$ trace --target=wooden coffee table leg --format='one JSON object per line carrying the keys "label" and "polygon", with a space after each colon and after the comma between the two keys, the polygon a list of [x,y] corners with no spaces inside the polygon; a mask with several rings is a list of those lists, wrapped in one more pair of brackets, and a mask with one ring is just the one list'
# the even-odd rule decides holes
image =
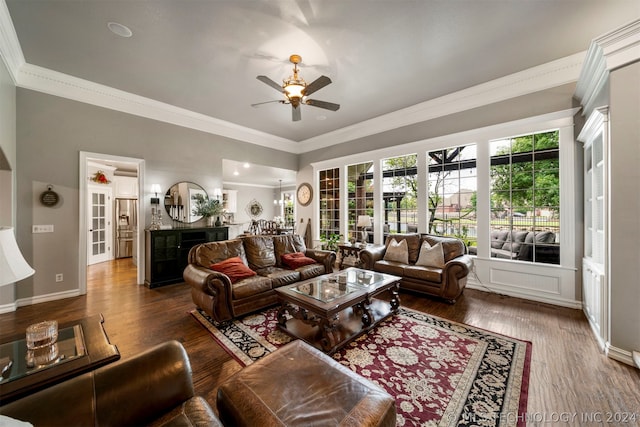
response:
{"label": "wooden coffee table leg", "polygon": [[400,306],[399,289],[399,284],[396,284],[395,286],[390,289],[391,296],[390,303],[390,308],[393,313],[397,312]]}
{"label": "wooden coffee table leg", "polygon": [[320,329],[322,334],[321,343],[324,351],[328,352],[332,350],[336,347],[338,343],[336,339],[335,333],[337,329],[339,318],[337,314],[331,318],[327,319],[320,319]]}

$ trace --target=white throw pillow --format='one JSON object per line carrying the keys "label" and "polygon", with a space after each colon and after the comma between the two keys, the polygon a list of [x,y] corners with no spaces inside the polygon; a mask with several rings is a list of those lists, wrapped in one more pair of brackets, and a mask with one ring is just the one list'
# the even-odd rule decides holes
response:
{"label": "white throw pillow", "polygon": [[403,239],[399,242],[392,238],[386,250],[384,257],[384,261],[393,261],[408,264],[408,250],[407,241]]}
{"label": "white throw pillow", "polygon": [[426,241],[424,241],[421,247],[418,259],[415,265],[419,265],[429,267],[444,268],[445,264],[442,243],[440,242],[433,246],[432,246]]}

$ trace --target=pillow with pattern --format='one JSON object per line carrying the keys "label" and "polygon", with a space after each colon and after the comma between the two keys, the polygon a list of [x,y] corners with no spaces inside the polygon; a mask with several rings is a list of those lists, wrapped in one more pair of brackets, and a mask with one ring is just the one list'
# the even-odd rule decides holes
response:
{"label": "pillow with pattern", "polygon": [[289,253],[281,255],[281,260],[282,264],[290,269],[295,269],[303,266],[313,264],[317,262],[314,259],[307,257],[301,252],[296,252],[294,253]]}

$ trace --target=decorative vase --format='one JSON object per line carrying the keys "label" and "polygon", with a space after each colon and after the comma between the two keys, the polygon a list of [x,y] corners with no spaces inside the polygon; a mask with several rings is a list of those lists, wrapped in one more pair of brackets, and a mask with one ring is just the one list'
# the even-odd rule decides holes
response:
{"label": "decorative vase", "polygon": [[212,216],[208,216],[207,219],[207,225],[211,227],[212,226],[214,225],[214,218]]}
{"label": "decorative vase", "polygon": [[216,227],[218,227],[222,225],[219,215],[216,219],[215,224]]}

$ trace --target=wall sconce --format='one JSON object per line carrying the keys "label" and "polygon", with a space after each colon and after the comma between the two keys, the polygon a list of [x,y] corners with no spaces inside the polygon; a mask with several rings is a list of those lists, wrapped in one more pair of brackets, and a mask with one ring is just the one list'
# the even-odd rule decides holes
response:
{"label": "wall sconce", "polygon": [[213,197],[217,200],[221,200],[223,195],[222,189],[220,188],[214,188],[213,191]]}
{"label": "wall sconce", "polygon": [[155,193],[155,197],[152,197],[151,200],[151,204],[157,205],[160,204],[159,198],[158,197],[158,193],[162,192],[161,191],[161,188],[159,184],[152,184],[151,188],[151,192],[154,193]]}

